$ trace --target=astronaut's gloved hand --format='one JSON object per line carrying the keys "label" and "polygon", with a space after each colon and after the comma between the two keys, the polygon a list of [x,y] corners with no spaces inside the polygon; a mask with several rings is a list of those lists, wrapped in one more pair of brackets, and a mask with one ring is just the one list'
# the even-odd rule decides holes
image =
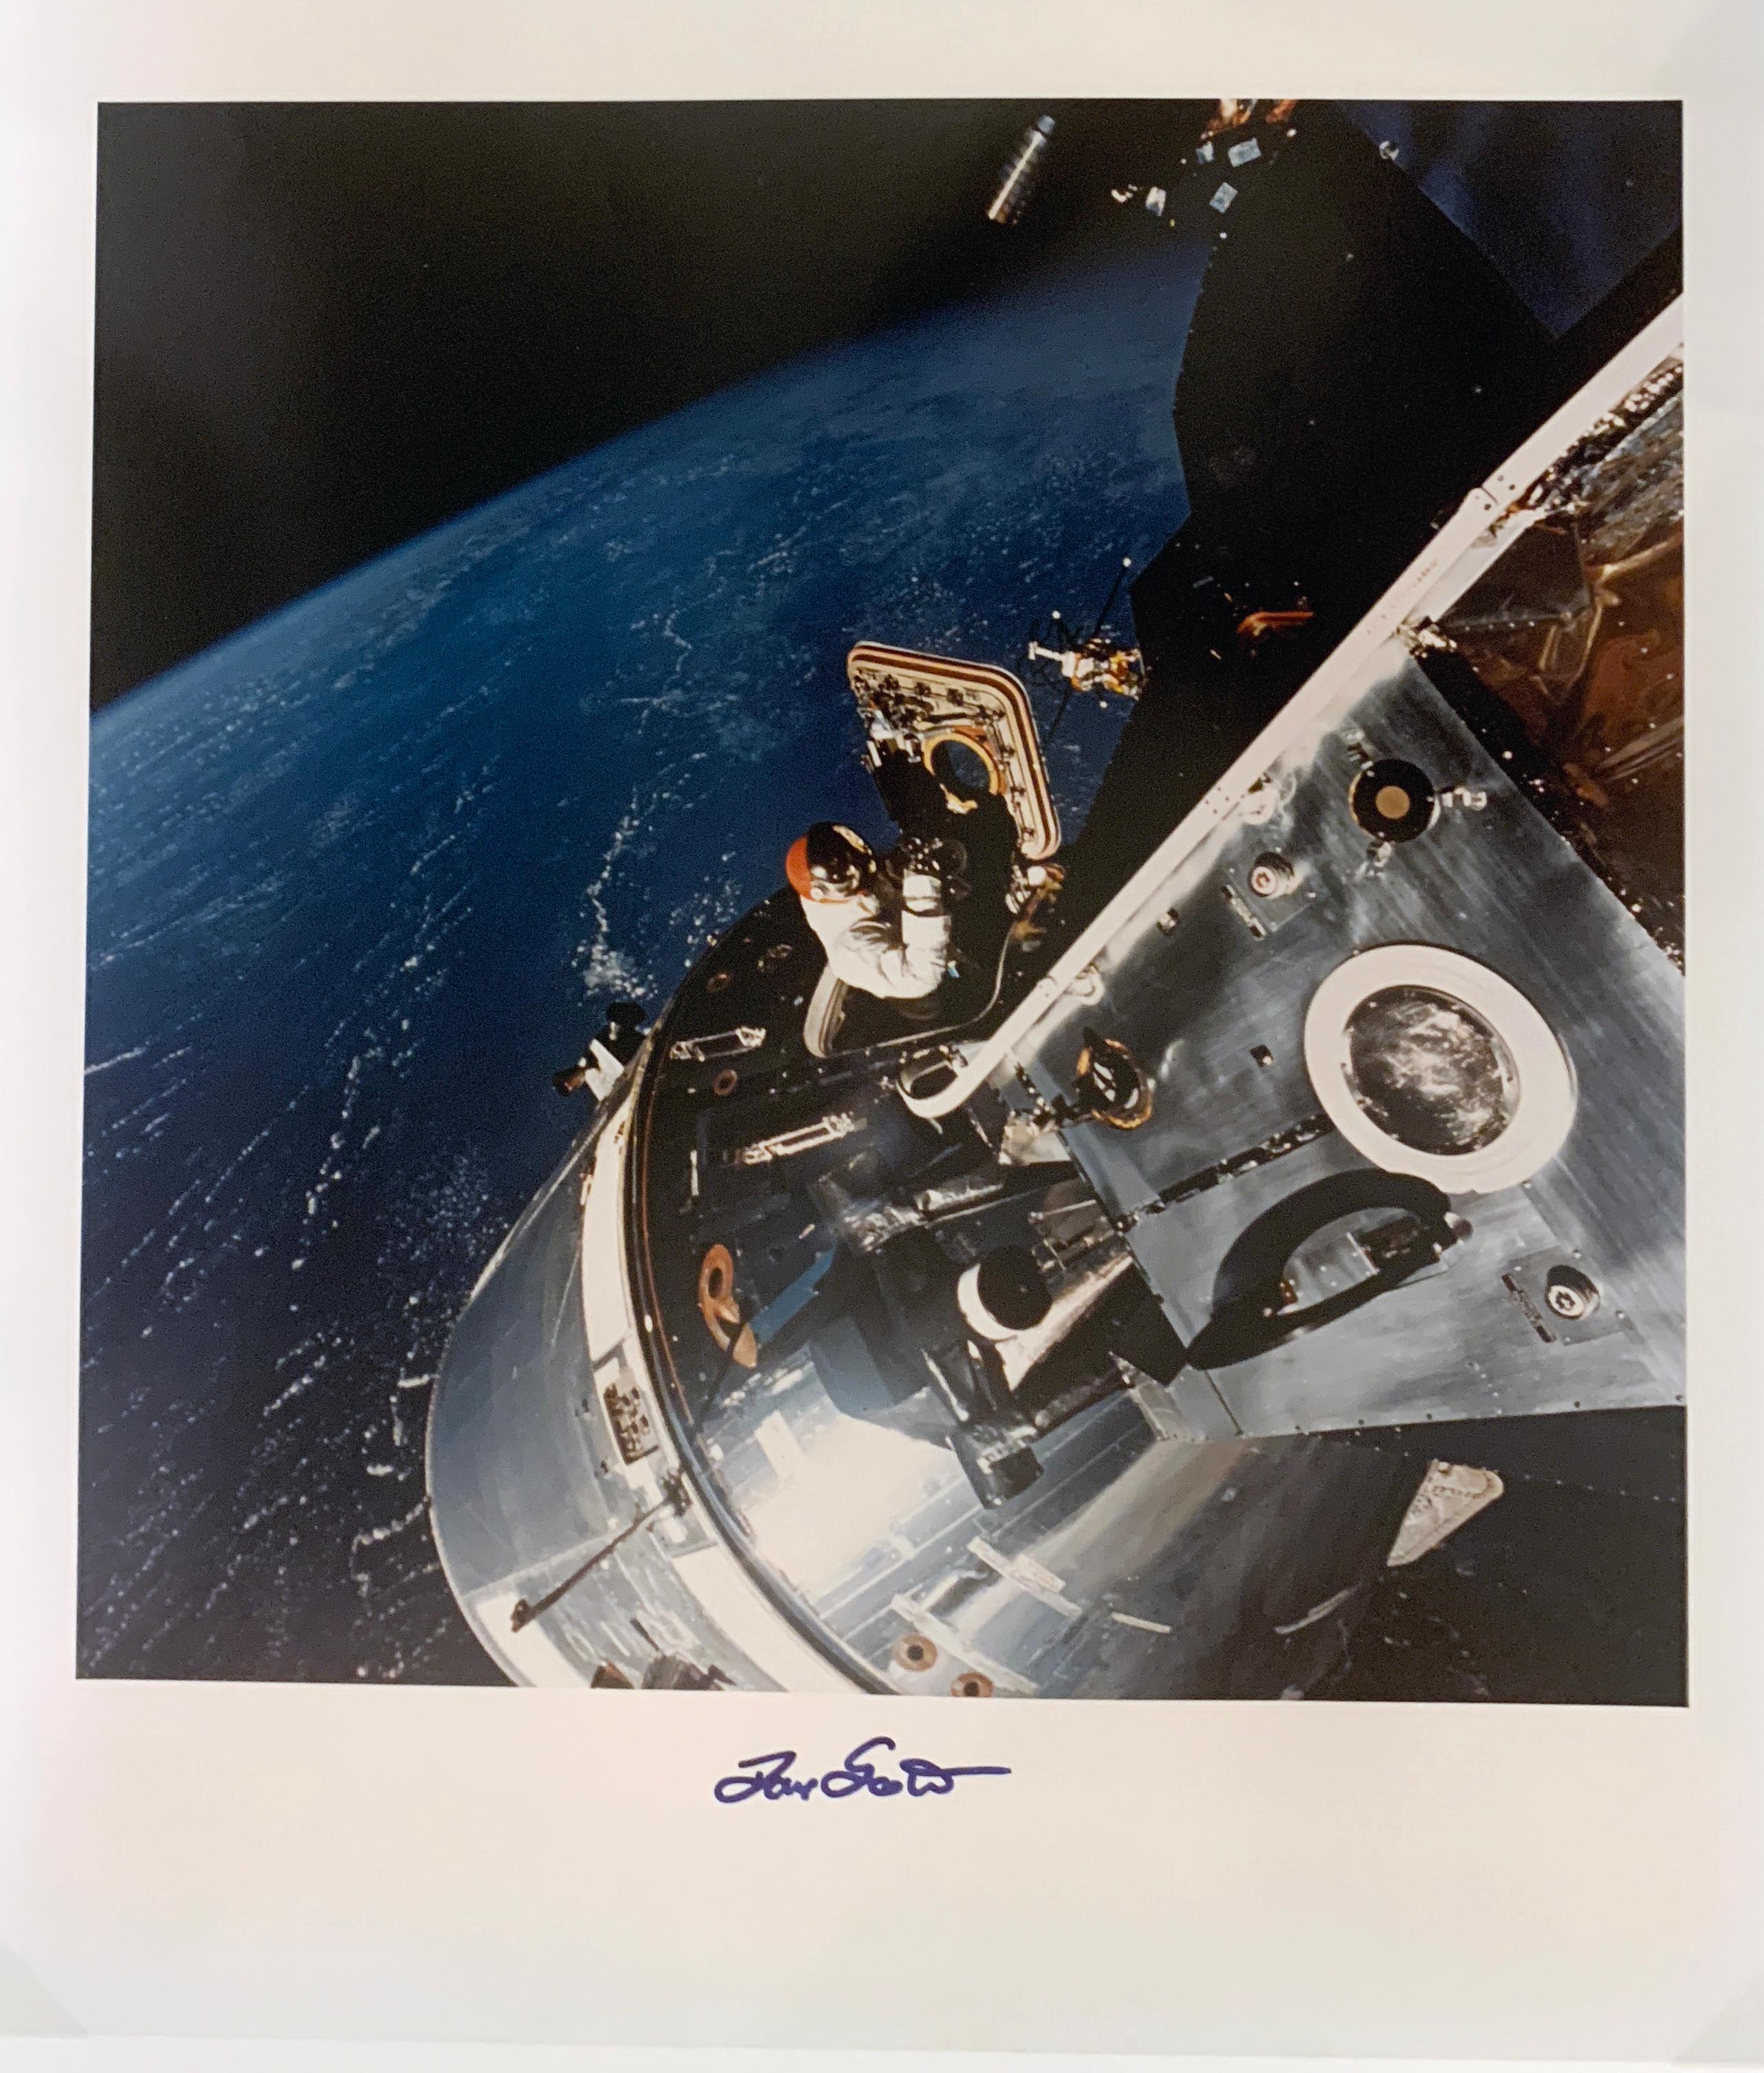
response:
{"label": "astronaut's gloved hand", "polygon": [[909,834],[903,837],[893,852],[892,862],[901,875],[903,904],[909,913],[946,913],[966,896],[970,888],[965,877],[968,855],[962,844],[950,839]]}

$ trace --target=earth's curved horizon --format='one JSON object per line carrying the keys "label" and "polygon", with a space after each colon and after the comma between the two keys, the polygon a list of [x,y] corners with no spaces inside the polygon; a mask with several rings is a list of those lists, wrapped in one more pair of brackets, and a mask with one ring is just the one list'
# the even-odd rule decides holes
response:
{"label": "earth's curved horizon", "polygon": [[[862,637],[1019,666],[1027,629],[1052,606],[1094,610],[1123,555],[1145,559],[1186,509],[1168,406],[1203,253],[1173,237],[1114,266],[1083,270],[797,361],[595,450],[336,581],[105,708],[92,736],[79,1670],[98,1676],[499,1681],[451,1604],[427,1530],[421,1454],[427,1383],[476,1272],[583,1119],[547,1083],[610,992],[663,1000],[699,945],[774,887],[785,844],[806,820],[830,815],[882,833],[843,678],[845,651]],[[1070,839],[1112,744],[1120,715],[1076,704],[1049,760]]]}

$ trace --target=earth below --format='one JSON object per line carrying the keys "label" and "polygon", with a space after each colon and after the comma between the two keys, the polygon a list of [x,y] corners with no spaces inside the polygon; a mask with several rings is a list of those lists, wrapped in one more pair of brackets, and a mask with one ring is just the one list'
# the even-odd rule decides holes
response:
{"label": "earth below", "polygon": [[[79,1666],[98,1676],[497,1681],[451,1603],[427,1527],[422,1457],[428,1382],[478,1271],[583,1119],[550,1088],[614,992],[660,1005],[703,942],[778,884],[787,842],[817,817],[888,833],[862,766],[843,657],[860,637],[1020,667],[1027,633],[1053,607],[1094,612],[1123,556],[1148,558],[1185,513],[1169,405],[1200,258],[1177,240],[1131,265],[1068,275],[798,361],[596,451],[327,587],[105,709],[92,730]],[[1082,701],[1066,717],[1049,760],[1067,835],[1075,831],[1123,715]]]}

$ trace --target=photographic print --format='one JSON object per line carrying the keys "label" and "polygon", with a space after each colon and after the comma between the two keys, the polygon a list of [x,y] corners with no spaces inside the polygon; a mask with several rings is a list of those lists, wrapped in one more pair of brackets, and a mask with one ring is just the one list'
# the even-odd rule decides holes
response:
{"label": "photographic print", "polygon": [[100,109],[77,1663],[83,1676],[1045,1697],[1682,1704],[1685,1696],[1682,307],[1676,103],[1211,101],[110,105]]}

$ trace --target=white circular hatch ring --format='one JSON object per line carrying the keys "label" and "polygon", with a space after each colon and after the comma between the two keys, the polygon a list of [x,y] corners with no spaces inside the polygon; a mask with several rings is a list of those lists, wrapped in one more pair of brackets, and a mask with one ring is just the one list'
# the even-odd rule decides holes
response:
{"label": "white circular hatch ring", "polygon": [[[1572,1066],[1554,1032],[1539,1011],[1511,983],[1484,965],[1443,947],[1423,944],[1388,944],[1361,952],[1339,966],[1320,985],[1307,1012],[1304,1034],[1305,1065],[1325,1113],[1348,1143],[1383,1170],[1423,1177],[1449,1193],[1491,1193],[1527,1181],[1559,1151],[1573,1121],[1576,1094]],[[1398,987],[1422,987],[1461,1003],[1496,1033],[1511,1059],[1518,1089],[1511,1119],[1491,1143],[1455,1154],[1420,1149],[1387,1132],[1361,1106],[1349,1078],[1350,1021],[1362,1004],[1381,991]]]}

